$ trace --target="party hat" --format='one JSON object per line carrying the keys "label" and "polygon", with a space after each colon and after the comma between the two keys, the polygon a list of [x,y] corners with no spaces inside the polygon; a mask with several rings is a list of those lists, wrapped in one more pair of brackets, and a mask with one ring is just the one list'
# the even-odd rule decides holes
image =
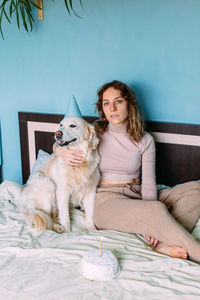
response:
{"label": "party hat", "polygon": [[83,118],[77,103],[75,98],[73,95],[73,97],[69,104],[66,112],[65,117],[76,117]]}

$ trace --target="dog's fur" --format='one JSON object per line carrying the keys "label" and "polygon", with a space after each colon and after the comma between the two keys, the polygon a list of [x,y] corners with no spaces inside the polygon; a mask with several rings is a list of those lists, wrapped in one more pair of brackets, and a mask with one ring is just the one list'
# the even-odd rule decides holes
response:
{"label": "dog's fur", "polygon": [[[77,167],[71,166],[64,161],[61,157],[57,156],[53,153],[45,165],[40,168],[39,172],[33,175],[23,190],[21,199],[24,206],[26,207],[25,218],[28,224],[41,232],[46,229],[50,229],[57,232],[70,231],[70,223],[69,208],[70,204],[81,207],[85,211],[86,219],[86,225],[88,229],[94,229],[93,216],[94,203],[97,185],[100,178],[98,167],[99,157],[97,148],[98,144],[98,140],[95,133],[94,127],[81,118],[75,117],[67,117],[60,122],[59,134],[55,134],[56,144],[53,146],[64,147],[68,146],[71,148],[83,150],[86,162]],[[58,224],[56,221],[58,218]]]}

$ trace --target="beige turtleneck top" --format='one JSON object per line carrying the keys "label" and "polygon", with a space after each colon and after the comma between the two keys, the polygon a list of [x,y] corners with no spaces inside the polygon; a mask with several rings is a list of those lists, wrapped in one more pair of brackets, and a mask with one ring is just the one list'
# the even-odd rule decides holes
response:
{"label": "beige turtleneck top", "polygon": [[110,122],[107,131],[103,135],[99,146],[100,162],[99,167],[101,174],[102,179],[104,180],[123,181],[127,180],[128,181],[135,178],[141,177],[142,181],[142,187],[141,191],[142,195],[142,199],[147,200],[157,200],[157,193],[155,175],[155,145],[153,137],[149,133],[145,132],[144,135],[139,143],[137,143],[131,140],[130,135],[126,131],[126,125],[113,126]]}

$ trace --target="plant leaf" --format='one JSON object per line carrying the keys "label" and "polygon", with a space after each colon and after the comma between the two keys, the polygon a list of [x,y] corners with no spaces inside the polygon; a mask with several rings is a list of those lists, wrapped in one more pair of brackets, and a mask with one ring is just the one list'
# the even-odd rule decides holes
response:
{"label": "plant leaf", "polygon": [[2,24],[3,10],[1,10],[0,16],[0,30],[3,40],[4,38],[4,37],[2,29],[2,25],[1,24]]}
{"label": "plant leaf", "polygon": [[17,6],[14,0],[12,0],[12,3],[16,10]]}
{"label": "plant leaf", "polygon": [[29,32],[28,25],[27,27],[26,17],[24,9],[24,5],[22,4],[21,3],[20,8],[21,14],[23,22],[23,25],[26,31]]}
{"label": "plant leaf", "polygon": [[[69,2],[70,7],[73,13],[76,17],[81,18],[79,14],[74,10],[73,5],[73,1],[72,0],[68,0]],[[79,0],[79,1],[80,1],[81,0]]]}
{"label": "plant leaf", "polygon": [[70,3],[71,10],[73,10],[73,4],[72,0],[69,0],[69,5]]}
{"label": "plant leaf", "polygon": [[70,10],[68,4],[68,0],[64,0],[66,8],[67,8],[69,15],[71,15]]}
{"label": "plant leaf", "polygon": [[[22,25],[25,29],[28,32],[32,31],[33,27],[34,17],[33,19],[32,11],[33,7],[39,9],[41,9],[38,5],[34,0],[2,0],[2,2],[0,5],[0,32],[3,39],[4,39],[4,37],[2,29],[2,21],[4,16],[8,22],[11,23],[11,19],[13,15],[14,11],[16,15],[16,20],[18,29],[20,30],[20,21],[22,17],[23,24]],[[76,11],[73,6],[73,0],[64,0],[65,5],[68,13],[71,17],[71,11],[76,17],[81,18],[81,17]],[[79,0],[81,6],[84,11],[83,3],[82,0]],[[9,17],[6,11],[6,7],[7,3],[8,5]]]}
{"label": "plant leaf", "polygon": [[38,9],[40,9],[40,5],[39,7],[34,1],[30,0],[27,0],[25,1],[31,3],[28,5],[32,4],[31,5]]}
{"label": "plant leaf", "polygon": [[19,16],[18,7],[16,5],[16,16],[18,29],[20,30]]}
{"label": "plant leaf", "polygon": [[12,8],[13,4],[11,0],[10,9],[10,17],[12,17],[12,14],[13,10]]}
{"label": "plant leaf", "polygon": [[31,6],[28,1],[24,0],[20,0],[21,4],[22,2],[24,6],[27,7],[28,7],[29,10],[31,10]]}
{"label": "plant leaf", "polygon": [[30,27],[30,31],[32,31],[33,27],[32,24],[34,21],[33,17],[30,11],[26,6],[25,8],[28,19]]}
{"label": "plant leaf", "polygon": [[3,0],[2,4],[0,5],[0,9],[4,7],[5,7],[7,1],[8,2],[10,0]]}
{"label": "plant leaf", "polygon": [[3,7],[3,12],[8,22],[11,23],[11,22],[4,8]]}

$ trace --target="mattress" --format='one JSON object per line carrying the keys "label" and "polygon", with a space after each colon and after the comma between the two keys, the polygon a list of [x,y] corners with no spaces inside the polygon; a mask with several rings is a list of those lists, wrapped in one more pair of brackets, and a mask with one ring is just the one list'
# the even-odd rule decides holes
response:
{"label": "mattress", "polygon": [[[30,230],[24,220],[20,203],[20,194],[23,186],[11,181],[4,181],[0,186],[0,299],[55,299],[80,300],[113,299],[118,300],[139,299],[200,299],[200,265],[186,260],[172,258],[155,252],[149,247],[140,235],[130,234],[109,230],[100,231],[96,230],[86,231],[84,214],[75,208],[70,211],[72,228],[71,232],[60,234],[48,230],[41,234],[37,234],[34,230]],[[122,270],[119,276],[115,279],[103,282],[92,281],[85,278],[79,273],[79,265],[84,254],[89,250],[100,249],[100,239],[103,235],[103,249],[111,250],[117,258]],[[198,221],[192,233],[200,241],[200,221]]]}

